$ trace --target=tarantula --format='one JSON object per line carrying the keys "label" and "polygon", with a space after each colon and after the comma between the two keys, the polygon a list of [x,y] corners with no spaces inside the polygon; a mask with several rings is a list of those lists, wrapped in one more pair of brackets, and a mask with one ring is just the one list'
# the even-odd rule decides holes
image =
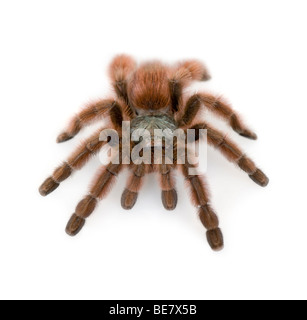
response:
{"label": "tarantula", "polygon": [[[253,161],[246,156],[234,142],[209,124],[203,121],[198,122],[199,111],[204,107],[223,119],[239,134],[244,137],[256,140],[257,136],[245,125],[234,110],[222,99],[213,95],[205,93],[199,93],[186,97],[183,91],[194,81],[205,81],[211,78],[204,64],[194,60],[186,61],[170,66],[165,65],[159,62],[152,62],[139,65],[130,57],[125,55],[119,55],[112,61],[109,71],[113,86],[116,94],[116,98],[102,100],[89,105],[72,119],[65,131],[58,136],[57,142],[61,143],[70,140],[78,134],[81,129],[95,121],[99,121],[106,117],[109,121],[109,127],[116,130],[119,135],[118,144],[121,148],[123,143],[121,133],[123,120],[130,121],[133,129],[148,128],[169,128],[173,130],[177,128],[195,130],[196,141],[200,140],[200,129],[207,129],[208,144],[218,149],[230,161],[246,172],[251,179],[262,187],[267,186],[269,180],[263,172],[257,168]],[[174,170],[179,168],[185,179],[190,190],[193,203],[198,209],[198,213],[202,223],[207,230],[207,239],[212,250],[219,250],[223,248],[224,243],[217,216],[211,206],[206,184],[203,177],[198,175],[191,175],[189,169],[194,166],[188,163],[178,164],[175,157],[174,161],[171,165],[164,161],[160,164],[133,163],[126,165],[121,161],[116,164],[111,162],[100,169],[88,194],[80,201],[66,227],[66,231],[70,236],[74,236],[83,228],[85,221],[93,212],[99,200],[103,199],[110,190],[117,175],[127,166],[131,172],[125,189],[121,198],[121,204],[124,209],[131,209],[135,204],[144,179],[145,175],[155,171],[159,176],[162,193],[162,202],[166,210],[174,210],[177,203],[177,194],[174,181]],[[90,157],[98,153],[109,141],[101,141],[100,134],[102,129],[84,142],[61,166],[60,165],[42,185],[39,190],[42,196],[46,196],[52,192],[76,170],[81,169]],[[131,148],[136,143],[131,141]]]}

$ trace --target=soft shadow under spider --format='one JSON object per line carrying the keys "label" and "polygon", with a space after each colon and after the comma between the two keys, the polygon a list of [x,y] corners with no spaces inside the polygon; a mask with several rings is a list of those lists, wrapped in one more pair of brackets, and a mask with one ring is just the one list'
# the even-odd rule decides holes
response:
{"label": "soft shadow under spider", "polygon": [[[256,140],[257,136],[246,126],[235,111],[224,101],[220,98],[205,92],[187,96],[183,93],[192,81],[205,81],[210,79],[209,73],[203,64],[195,60],[184,61],[171,66],[165,65],[159,62],[151,62],[138,65],[131,57],[124,55],[119,55],[112,61],[109,71],[116,97],[109,99],[101,100],[89,105],[73,118],[68,126],[57,138],[58,143],[68,141],[77,135],[81,129],[95,121],[99,121],[106,117],[111,121],[108,128],[115,129],[121,137],[122,121],[130,121],[132,129],[145,128],[151,132],[155,129],[194,129],[196,133],[196,140],[200,139],[199,133],[201,129],[207,129],[208,144],[213,146],[217,149],[230,161],[246,172],[253,181],[263,187],[267,186],[269,180],[263,172],[240,149],[232,140],[206,122],[198,120],[199,110],[206,108],[227,122],[235,132],[246,138]],[[173,164],[134,164],[126,165],[130,169],[130,176],[121,198],[121,204],[124,209],[132,209],[136,202],[145,175],[152,172],[158,173],[162,193],[162,202],[166,210],[175,210],[177,203],[177,193],[175,188],[174,175],[176,168],[182,173],[190,190],[192,202],[198,209],[199,218],[207,231],[207,240],[213,250],[222,250],[224,243],[218,218],[211,205],[204,177],[197,175],[191,175],[189,170],[195,167],[189,164],[177,164],[176,157]],[[99,200],[103,199],[109,192],[117,176],[125,165],[110,162],[107,166],[101,167],[87,195],[80,201],[66,227],[66,232],[73,237],[83,228],[86,220],[93,212]],[[42,196],[46,196],[52,192],[76,170],[81,169],[92,156],[96,155],[107,142],[100,141],[100,132],[107,128],[102,128],[89,138],[60,166],[53,173],[41,186],[39,190]],[[118,144],[122,147],[122,141],[120,137]],[[129,147],[133,148],[136,144],[132,143]]]}

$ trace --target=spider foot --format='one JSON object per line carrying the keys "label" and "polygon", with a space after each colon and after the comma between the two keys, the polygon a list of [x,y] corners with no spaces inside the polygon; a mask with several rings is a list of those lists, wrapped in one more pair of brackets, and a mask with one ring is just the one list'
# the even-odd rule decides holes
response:
{"label": "spider foot", "polygon": [[57,143],[62,143],[70,140],[74,137],[70,135],[69,134],[65,132],[61,134],[57,137]]}
{"label": "spider foot", "polygon": [[210,246],[214,251],[221,251],[224,247],[224,243],[223,236],[222,232],[220,228],[218,228],[211,230],[207,231],[207,239]]}
{"label": "spider foot", "polygon": [[122,204],[123,209],[128,210],[132,209],[134,206],[136,202],[138,197],[138,193],[130,191],[131,190],[126,189],[125,190],[122,195],[121,202],[121,206]]}
{"label": "spider foot", "polygon": [[51,193],[59,187],[59,183],[58,183],[51,177],[50,177],[46,179],[39,189],[39,193],[43,196],[46,196]]}
{"label": "spider foot", "polygon": [[206,70],[204,71],[203,72],[201,76],[200,81],[208,81],[212,79],[212,77]]}
{"label": "spider foot", "polygon": [[239,135],[241,135],[243,137],[253,140],[257,140],[258,138],[256,134],[257,133],[252,132],[248,130],[246,130],[244,131],[239,133]]}
{"label": "spider foot", "polygon": [[263,187],[266,187],[269,183],[269,178],[259,169],[257,169],[255,173],[249,176],[254,182]]}
{"label": "spider foot", "polygon": [[86,222],[84,218],[79,217],[75,214],[73,214],[67,225],[66,229],[66,233],[70,236],[76,236],[81,230],[85,224],[85,222]]}
{"label": "spider foot", "polygon": [[175,209],[177,205],[178,198],[176,190],[172,189],[173,190],[163,190],[162,193],[162,201],[165,209],[170,211]]}

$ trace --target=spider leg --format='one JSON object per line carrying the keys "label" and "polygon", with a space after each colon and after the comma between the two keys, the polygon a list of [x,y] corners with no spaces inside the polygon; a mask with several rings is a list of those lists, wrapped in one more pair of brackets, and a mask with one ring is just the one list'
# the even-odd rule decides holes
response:
{"label": "spider leg", "polygon": [[179,70],[184,68],[185,69],[189,71],[191,79],[197,81],[207,81],[211,79],[211,77],[207,68],[202,62],[195,60],[188,60],[181,62],[179,65]]}
{"label": "spider leg", "polygon": [[188,60],[180,63],[173,68],[169,69],[169,83],[171,95],[172,105],[173,111],[177,112],[182,102],[182,97],[183,89],[190,84],[192,80],[199,81],[206,81],[211,78],[209,73],[205,65],[200,62],[196,60]]}
{"label": "spider leg", "polygon": [[217,216],[211,206],[209,200],[209,196],[206,185],[204,180],[201,176],[189,174],[189,169],[193,167],[187,163],[180,166],[183,174],[191,191],[192,201],[195,206],[199,208],[198,211],[199,217],[202,223],[207,230],[207,239],[210,246],[213,250],[217,251],[222,250],[224,245],[223,236],[220,228],[219,227],[219,221]]}
{"label": "spider leg", "polygon": [[160,185],[162,190],[162,202],[166,210],[173,210],[176,208],[178,199],[177,193],[175,189],[175,185],[173,169],[171,165],[164,164],[160,164],[162,165],[159,165]]}
{"label": "spider leg", "polygon": [[139,165],[133,165],[133,167],[132,171],[133,171],[128,180],[127,185],[122,195],[121,200],[121,204],[123,208],[123,209],[128,210],[132,209],[137,201],[138,195],[143,183],[144,177],[146,173],[146,167],[144,163],[143,163]]}
{"label": "spider leg", "polygon": [[130,118],[134,113],[132,109],[131,109],[129,105],[129,101],[127,89],[128,85],[128,80],[133,71],[136,69],[136,63],[132,57],[125,55],[120,55],[115,57],[112,62],[109,69],[109,74],[111,78],[113,87],[118,97],[124,100],[126,105],[125,111]]}
{"label": "spider leg", "polygon": [[106,196],[111,189],[115,181],[116,177],[122,169],[122,164],[112,164],[110,163],[107,167],[103,168],[98,174],[88,195],[84,199],[80,201],[76,208],[75,212],[70,219],[67,225],[66,230],[67,234],[71,236],[75,236],[80,232],[83,227],[85,223],[85,219],[91,215],[95,209],[99,201],[106,197]]}
{"label": "spider leg", "polygon": [[57,142],[60,143],[67,141],[75,137],[81,130],[81,129],[90,124],[96,120],[100,120],[108,114],[110,113],[112,119],[112,112],[118,115],[118,109],[121,109],[121,107],[117,101],[110,99],[107,100],[102,100],[96,103],[92,104],[88,106],[74,117],[70,122],[68,126],[65,131],[60,134],[57,139]]}
{"label": "spider leg", "polygon": [[221,151],[222,154],[230,161],[236,164],[244,171],[245,171],[254,182],[263,187],[267,186],[269,182],[269,178],[259,169],[256,166],[254,162],[245,155],[235,143],[228,138],[221,132],[212,127],[205,123],[201,124],[197,124],[190,129],[196,129],[196,139],[199,138],[199,129],[207,129],[208,143]]}
{"label": "spider leg", "polygon": [[197,114],[200,111],[202,104],[215,114],[226,120],[233,130],[242,136],[255,140],[257,139],[257,135],[247,128],[238,115],[231,107],[230,105],[225,102],[221,99],[211,95],[203,93],[199,93],[194,95],[190,97],[186,104],[185,108],[184,113],[180,121],[180,126],[186,126],[191,125]]}
{"label": "spider leg", "polygon": [[84,166],[91,156],[97,154],[102,147],[107,143],[103,141],[100,141],[99,137],[100,133],[103,129],[102,129],[84,142],[63,164],[56,169],[50,177],[46,179],[39,189],[39,191],[42,196],[46,196],[52,192],[59,187],[60,183],[67,179],[74,171],[80,169]]}

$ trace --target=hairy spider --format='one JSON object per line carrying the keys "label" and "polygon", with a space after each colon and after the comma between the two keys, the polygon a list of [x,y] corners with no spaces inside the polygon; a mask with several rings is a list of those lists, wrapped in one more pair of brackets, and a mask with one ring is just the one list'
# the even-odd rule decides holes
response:
{"label": "hairy spider", "polygon": [[[173,66],[167,66],[159,62],[144,63],[138,66],[130,56],[120,55],[113,60],[110,66],[110,75],[117,98],[102,100],[88,106],[74,117],[64,132],[57,137],[57,143],[68,141],[78,134],[82,128],[107,116],[110,121],[109,127],[116,130],[119,134],[118,145],[123,147],[122,130],[123,121],[130,121],[132,129],[147,129],[151,131],[156,128],[173,130],[180,128],[185,130],[194,129],[196,133],[196,140],[200,139],[199,133],[201,129],[207,129],[208,143],[221,151],[224,156],[248,174],[251,179],[264,188],[270,182],[263,172],[257,168],[253,161],[246,156],[234,142],[209,124],[203,121],[198,122],[199,111],[205,107],[226,121],[240,136],[256,140],[257,135],[247,128],[234,110],[220,98],[206,93],[198,93],[188,97],[182,92],[194,81],[205,81],[210,79],[207,69],[202,63],[192,60],[179,63]],[[165,160],[161,164],[133,163],[127,165],[123,163],[122,158],[118,164],[111,162],[100,169],[89,192],[77,206],[75,212],[67,224],[66,231],[69,235],[74,236],[81,230],[85,223],[85,219],[92,214],[99,200],[103,199],[110,190],[117,175],[122,171],[125,166],[129,168],[131,173],[121,199],[123,209],[131,209],[135,204],[144,179],[145,175],[155,171],[159,176],[162,193],[162,202],[166,210],[174,210],[177,203],[177,194],[174,181],[174,170],[179,169],[185,178],[189,187],[193,204],[197,207],[200,219],[207,231],[207,239],[212,249],[219,250],[223,248],[223,237],[217,216],[211,206],[206,184],[202,176],[189,174],[193,165],[188,163],[179,164],[175,155],[173,164],[167,164]],[[42,185],[39,190],[42,196],[46,196],[52,192],[76,170],[81,169],[90,157],[98,153],[107,142],[99,138],[102,129],[84,142],[61,166],[60,165]],[[135,143],[131,142],[131,148]],[[121,147],[119,153],[122,154]]]}

